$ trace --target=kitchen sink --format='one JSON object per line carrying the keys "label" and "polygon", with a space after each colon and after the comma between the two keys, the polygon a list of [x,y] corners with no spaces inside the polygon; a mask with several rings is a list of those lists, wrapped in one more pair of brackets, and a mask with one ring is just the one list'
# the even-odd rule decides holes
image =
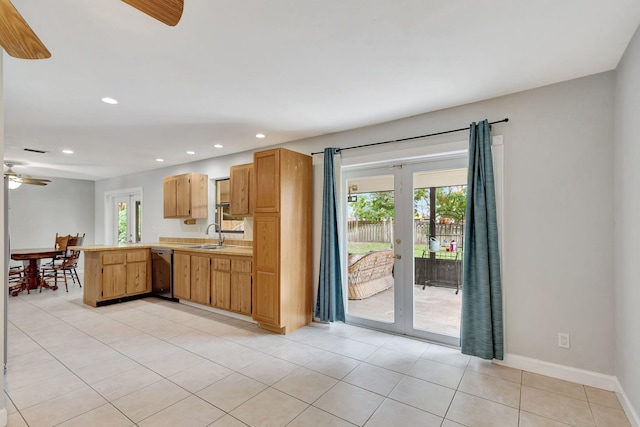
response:
{"label": "kitchen sink", "polygon": [[201,245],[189,246],[186,248],[195,249],[219,249],[224,248],[227,246],[215,244],[203,244]]}

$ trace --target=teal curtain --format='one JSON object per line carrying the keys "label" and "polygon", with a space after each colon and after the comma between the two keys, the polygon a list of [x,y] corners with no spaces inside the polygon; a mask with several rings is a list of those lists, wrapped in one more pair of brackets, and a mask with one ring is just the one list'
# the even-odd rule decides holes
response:
{"label": "teal curtain", "polygon": [[485,359],[504,359],[502,299],[495,190],[491,149],[490,126],[487,120],[477,123],[472,123],[470,127],[468,181],[464,250],[461,337],[461,352]]}
{"label": "teal curtain", "polygon": [[324,322],[345,321],[345,316],[342,283],[342,278],[338,232],[338,223],[334,162],[334,157],[339,150],[335,148],[325,148],[324,153],[324,178],[321,247],[319,279],[315,313],[315,317]]}

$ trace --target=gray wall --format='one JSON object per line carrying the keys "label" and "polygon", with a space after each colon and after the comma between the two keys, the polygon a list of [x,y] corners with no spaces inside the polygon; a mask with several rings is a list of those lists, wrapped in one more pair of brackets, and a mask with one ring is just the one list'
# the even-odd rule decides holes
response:
{"label": "gray wall", "polygon": [[[615,72],[609,72],[521,93],[369,127],[286,144],[289,148],[306,153],[320,151],[327,146],[347,146],[412,136],[461,127],[485,118],[493,120],[509,117],[510,123],[493,126],[493,135],[504,134],[504,257],[503,276],[506,311],[505,315],[507,352],[514,354],[610,375],[614,375],[613,225],[612,221],[613,187],[613,101]],[[145,241],[154,241],[160,236],[203,236],[205,219],[192,226],[186,226],[179,220],[162,219],[162,176],[185,172],[208,173],[210,178],[227,176],[229,165],[251,161],[250,152],[237,155],[96,182],[96,241],[100,243],[104,228],[103,206],[105,190],[143,186]],[[315,168],[314,277],[317,277],[320,227],[322,172],[319,163]],[[402,149],[466,139],[463,133],[403,144]],[[571,349],[562,349],[557,346],[558,331],[571,334]],[[400,148],[395,144],[369,150],[394,154]],[[363,155],[355,151],[345,152],[345,156]]]}
{"label": "gray wall", "polygon": [[[510,117],[510,123],[493,125],[493,135],[504,135],[504,216],[503,277],[506,311],[505,315],[507,352],[513,354],[610,375],[614,374],[614,330],[612,209],[613,199],[613,97],[615,73],[609,72],[516,94],[358,130],[321,137],[298,144],[294,148],[306,152],[317,151],[326,146],[344,146],[406,137],[462,127],[470,122],[484,119],[495,120]],[[557,346],[558,331],[571,334],[571,349],[562,349]],[[434,144],[466,138],[464,134],[431,139],[426,143]],[[316,173],[316,213],[320,210],[321,173]],[[381,149],[392,153],[400,148],[395,144]],[[316,217],[315,238],[319,237],[319,221]]]}
{"label": "gray wall", "polygon": [[638,122],[640,110],[640,33],[635,34],[617,70],[616,98],[614,192],[615,243],[613,249],[615,264],[615,286],[616,374],[629,400],[636,409],[640,411],[640,333],[638,329],[640,325],[640,288],[639,284],[640,270],[638,261],[640,257],[640,227],[638,211],[640,213],[640,169],[637,163],[640,158],[640,145],[638,141]]}
{"label": "gray wall", "polygon": [[[14,190],[10,190],[8,198],[9,210],[9,223],[12,248],[30,248],[53,247],[56,233],[63,234],[86,234],[84,244],[94,244],[94,219],[95,215],[94,192],[95,185],[93,181],[53,178],[48,186],[23,185]],[[80,257],[80,267],[81,269],[84,257]]]}

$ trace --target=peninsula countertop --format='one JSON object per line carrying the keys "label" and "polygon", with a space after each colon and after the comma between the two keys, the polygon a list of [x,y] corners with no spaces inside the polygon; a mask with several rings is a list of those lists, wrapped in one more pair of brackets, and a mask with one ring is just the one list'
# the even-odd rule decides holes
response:
{"label": "peninsula countertop", "polygon": [[137,249],[165,248],[169,249],[222,255],[251,256],[254,254],[251,246],[224,245],[220,248],[212,249],[193,248],[201,243],[169,242],[153,242],[151,243],[129,243],[113,245],[97,245],[73,246],[68,248],[74,250],[79,250],[87,252],[98,252]]}

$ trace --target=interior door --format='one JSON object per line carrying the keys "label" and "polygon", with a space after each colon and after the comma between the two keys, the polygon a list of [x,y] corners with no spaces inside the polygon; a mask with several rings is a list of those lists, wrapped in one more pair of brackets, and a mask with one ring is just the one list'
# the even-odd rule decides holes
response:
{"label": "interior door", "polygon": [[[344,257],[345,273],[343,282],[348,322],[364,326],[425,339],[450,345],[459,345],[459,336],[461,292],[457,286],[462,276],[462,251],[451,252],[450,236],[443,236],[443,230],[455,230],[460,233],[463,228],[463,221],[447,226],[433,225],[445,219],[442,209],[434,209],[442,204],[443,193],[457,186],[466,186],[466,153],[453,158],[389,165],[373,168],[343,168],[344,214]],[[428,241],[433,233],[440,243],[436,251],[429,251]],[[393,259],[381,256],[385,252],[390,253]],[[434,211],[429,211],[433,203]]]}

